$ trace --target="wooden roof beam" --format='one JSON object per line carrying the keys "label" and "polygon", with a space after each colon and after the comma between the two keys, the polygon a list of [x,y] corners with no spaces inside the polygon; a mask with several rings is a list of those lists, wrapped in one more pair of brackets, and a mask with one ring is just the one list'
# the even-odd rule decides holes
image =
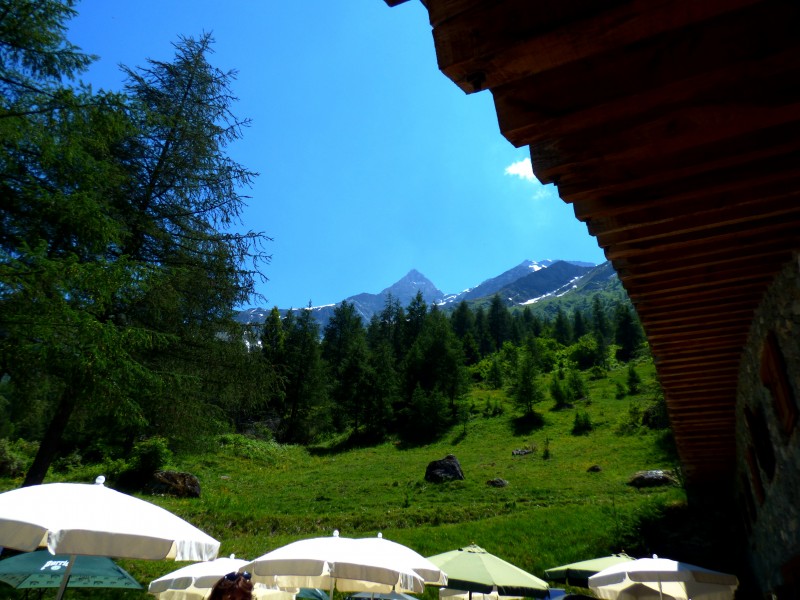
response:
{"label": "wooden roof beam", "polygon": [[[455,14],[444,20],[436,16],[431,18],[439,68],[467,94],[494,87],[589,58],[598,54],[645,42],[654,36],[688,29],[692,26],[757,3],[757,0],[709,0],[699,3],[692,0],[612,2],[566,0],[533,7],[528,0],[496,0],[477,4],[471,9]],[[429,15],[439,13],[436,0],[430,0]]]}

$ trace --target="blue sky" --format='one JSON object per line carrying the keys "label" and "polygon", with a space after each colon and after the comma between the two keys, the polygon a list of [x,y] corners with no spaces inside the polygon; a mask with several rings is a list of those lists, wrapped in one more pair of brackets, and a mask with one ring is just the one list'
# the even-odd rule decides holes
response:
{"label": "blue sky", "polygon": [[490,92],[466,95],[438,70],[428,14],[417,0],[390,9],[382,0],[105,0],[83,0],[76,5],[80,15],[70,23],[69,40],[100,58],[82,78],[96,89],[120,90],[123,80],[117,65],[140,66],[149,58],[171,60],[176,37],[212,32],[216,41],[212,63],[221,69],[239,71],[232,89],[239,99],[232,111],[238,116],[253,119],[242,140],[228,150],[234,159],[260,174],[251,190],[243,227],[273,237],[268,249],[273,261],[264,269],[269,281],[257,289],[267,298],[251,305],[293,307],[334,303],[361,292],[378,293],[415,268],[446,294],[469,288],[526,260],[563,259],[600,263],[604,253],[551,186],[543,186],[530,176],[528,147],[516,149],[500,134]]}

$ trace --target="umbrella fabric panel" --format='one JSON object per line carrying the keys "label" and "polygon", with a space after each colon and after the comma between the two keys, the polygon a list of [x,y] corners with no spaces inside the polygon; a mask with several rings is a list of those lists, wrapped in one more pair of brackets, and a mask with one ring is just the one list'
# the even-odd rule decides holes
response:
{"label": "umbrella fabric panel", "polygon": [[45,544],[52,554],[92,555],[144,559],[208,560],[216,557],[220,543],[172,513],[156,505],[105,487],[101,484],[52,483],[20,488],[0,494],[0,545],[25,551],[31,551]]}
{"label": "umbrella fabric panel", "polygon": [[682,600],[732,600],[739,580],[732,575],[681,562],[660,558],[654,556],[612,566],[588,578],[589,586],[600,598],[615,599],[661,597]]}
{"label": "umbrella fabric panel", "polygon": [[679,598],[663,593],[659,593],[658,590],[644,584],[636,583],[617,591],[605,593],[598,592],[598,597],[603,599],[616,600],[679,600]]}
{"label": "umbrella fabric panel", "polygon": [[[0,580],[18,589],[55,588],[59,587],[69,562],[69,556],[54,556],[45,550],[17,555],[0,561]],[[141,585],[123,569],[106,557],[81,556],[76,558],[68,584],[69,588],[109,588],[142,589]]]}
{"label": "umbrella fabric panel", "polygon": [[665,600],[733,600],[733,590],[713,584],[705,584],[689,582],[662,582],[659,590],[659,584],[654,582],[629,582],[620,584],[593,589],[600,598],[616,600],[637,599],[647,599],[652,598],[656,600]]}
{"label": "umbrella fabric panel", "polygon": [[[154,594],[157,600],[206,600],[210,595],[213,586],[201,588],[192,586],[182,589],[170,589]],[[255,600],[292,600],[295,594],[281,590],[272,589],[257,583],[254,586],[253,593]]]}
{"label": "umbrella fabric panel", "polygon": [[441,568],[447,575],[449,588],[457,589],[487,594],[494,591],[503,596],[547,596],[549,586],[545,581],[489,553],[474,544],[464,548],[429,557],[429,560]]}
{"label": "umbrella fabric panel", "polygon": [[211,588],[220,578],[229,573],[236,572],[248,562],[246,560],[233,558],[219,558],[209,561],[194,563],[178,569],[154,580],[149,584],[148,593],[157,594],[171,590],[180,590],[192,587],[201,588]]}
{"label": "umbrella fabric panel", "polygon": [[[176,570],[152,581],[148,588],[148,592],[155,595],[159,600],[202,600],[209,596],[214,585],[223,577],[229,573],[238,572],[248,561],[231,556],[227,558],[219,558],[214,560],[191,564]],[[290,591],[273,589],[256,582],[253,592],[257,600],[294,600],[295,594]]]}
{"label": "umbrella fabric panel", "polygon": [[590,578],[590,584],[597,587],[622,582],[627,577],[632,581],[640,582],[665,581],[694,581],[711,584],[729,586],[738,586],[738,579],[732,575],[668,559],[654,557],[656,558],[644,558],[629,562],[620,563],[603,570]]}
{"label": "umbrella fabric panel", "polygon": [[545,577],[551,580],[586,580],[591,576],[601,571],[617,564],[633,561],[633,558],[625,554],[615,554],[613,555],[581,561],[548,569],[544,571]]}
{"label": "umbrella fabric panel", "polygon": [[403,564],[410,568],[422,578],[425,584],[441,586],[447,585],[447,575],[435,564],[412,549],[396,542],[383,538],[380,533],[377,537],[356,539],[355,542],[362,547],[364,552],[392,560],[396,564]]}
{"label": "umbrella fabric panel", "polygon": [[400,560],[394,560],[372,552],[364,545],[358,544],[356,539],[339,537],[337,532],[334,536],[301,540],[278,548],[250,562],[244,568],[252,573],[255,580],[278,587],[336,589],[346,592],[361,592],[386,593],[394,591],[421,593],[424,589],[424,581],[409,565]]}

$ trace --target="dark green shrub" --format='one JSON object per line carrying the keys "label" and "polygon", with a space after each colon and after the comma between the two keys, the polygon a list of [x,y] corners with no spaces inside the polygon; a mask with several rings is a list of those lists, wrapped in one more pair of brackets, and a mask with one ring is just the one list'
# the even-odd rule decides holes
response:
{"label": "dark green shrub", "polygon": [[81,455],[76,449],[66,456],[60,457],[54,461],[52,467],[55,472],[64,473],[80,468],[83,464],[83,459]]}
{"label": "dark green shrub", "polygon": [[172,453],[165,438],[157,437],[152,437],[136,443],[133,448],[125,470],[121,472],[117,483],[119,487],[129,490],[140,490],[148,483],[155,472],[161,469],[172,460]]}
{"label": "dark green shrub", "polygon": [[25,471],[25,462],[21,456],[13,449],[9,440],[2,438],[0,441],[0,476],[5,477],[19,477],[23,475]]}
{"label": "dark green shrub", "polygon": [[638,431],[642,423],[642,413],[641,409],[637,403],[634,402],[630,404],[627,417],[621,422],[617,430],[620,435],[629,435]]}
{"label": "dark green shrub", "polygon": [[593,425],[587,412],[583,411],[576,412],[572,429],[572,435],[581,435],[588,434],[593,429]]}
{"label": "dark green shrub", "polygon": [[38,443],[34,442],[30,442],[20,439],[13,441],[13,442],[5,438],[0,438],[0,476],[7,477],[21,477],[26,472],[38,450]]}
{"label": "dark green shrub", "polygon": [[132,468],[144,474],[151,475],[156,471],[161,469],[172,460],[172,453],[166,439],[161,437],[153,437],[136,443],[132,449],[130,463]]}
{"label": "dark green shrub", "polygon": [[634,367],[633,363],[629,363],[627,370],[627,384],[629,393],[632,395],[639,393],[640,386],[642,382],[641,378]]}

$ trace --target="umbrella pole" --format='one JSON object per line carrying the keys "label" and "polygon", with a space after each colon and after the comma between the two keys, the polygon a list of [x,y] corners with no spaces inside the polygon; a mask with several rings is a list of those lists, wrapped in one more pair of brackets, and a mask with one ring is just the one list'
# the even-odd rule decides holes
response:
{"label": "umbrella pole", "polygon": [[67,586],[70,576],[72,568],[76,559],[76,555],[72,554],[74,555],[70,555],[69,561],[61,582],[58,592],[56,596],[56,600],[61,600]]}

